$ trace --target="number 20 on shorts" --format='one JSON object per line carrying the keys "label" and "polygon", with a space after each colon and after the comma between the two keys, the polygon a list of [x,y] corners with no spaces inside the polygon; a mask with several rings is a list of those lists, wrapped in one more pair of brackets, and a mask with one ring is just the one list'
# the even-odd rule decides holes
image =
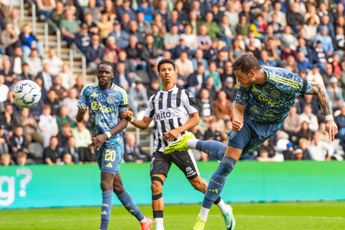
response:
{"label": "number 20 on shorts", "polygon": [[116,156],[116,152],[113,150],[109,150],[109,149],[105,151],[105,153],[104,160],[107,161],[115,161]]}

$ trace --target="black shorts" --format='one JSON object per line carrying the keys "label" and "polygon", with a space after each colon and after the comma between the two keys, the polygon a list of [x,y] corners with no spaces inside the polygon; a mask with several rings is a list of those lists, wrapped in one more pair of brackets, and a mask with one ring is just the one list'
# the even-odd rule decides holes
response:
{"label": "black shorts", "polygon": [[193,179],[198,176],[199,176],[199,172],[194,158],[191,152],[185,151],[180,151],[178,152],[174,152],[170,154],[165,155],[162,153],[158,152],[154,152],[153,155],[151,162],[151,166],[150,173],[151,175],[158,174],[162,174],[166,176],[166,178],[170,169],[171,163],[173,163],[180,168],[188,179]]}

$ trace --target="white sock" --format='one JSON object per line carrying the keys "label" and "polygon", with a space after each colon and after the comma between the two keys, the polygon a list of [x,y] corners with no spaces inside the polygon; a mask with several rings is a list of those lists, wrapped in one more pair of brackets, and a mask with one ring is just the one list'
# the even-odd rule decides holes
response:
{"label": "white sock", "polygon": [[231,207],[228,205],[221,199],[219,203],[217,205],[221,211],[223,213],[228,212]]}
{"label": "white sock", "polygon": [[155,226],[156,226],[156,230],[164,230],[163,218],[154,218]]}
{"label": "white sock", "polygon": [[186,143],[186,146],[190,148],[195,149],[198,141],[200,140],[196,139],[188,139]]}
{"label": "white sock", "polygon": [[201,208],[198,216],[203,219],[206,220],[207,220],[208,214],[210,209],[209,209],[202,207]]}

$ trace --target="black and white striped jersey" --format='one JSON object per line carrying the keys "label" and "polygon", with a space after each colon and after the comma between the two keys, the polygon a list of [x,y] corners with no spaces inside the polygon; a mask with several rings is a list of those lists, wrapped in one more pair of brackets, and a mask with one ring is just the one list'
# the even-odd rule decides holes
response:
{"label": "black and white striped jersey", "polygon": [[[169,144],[167,141],[163,139],[163,134],[168,131],[176,128],[183,125],[189,118],[189,115],[198,111],[195,105],[194,99],[193,95],[189,92],[185,90],[175,87],[170,90],[166,91],[161,90],[155,94],[151,96],[145,114],[145,116],[153,119],[155,123],[154,130],[155,128],[154,139],[154,148],[156,152],[163,152],[165,147]],[[180,138],[184,133],[184,131],[178,138]]]}

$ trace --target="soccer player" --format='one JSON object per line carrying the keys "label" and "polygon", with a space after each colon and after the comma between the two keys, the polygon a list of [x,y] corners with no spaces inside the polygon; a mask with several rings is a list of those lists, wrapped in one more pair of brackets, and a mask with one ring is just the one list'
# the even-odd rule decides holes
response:
{"label": "soccer player", "polygon": [[[198,190],[204,193],[206,191],[207,185],[200,176],[193,155],[188,151],[174,151],[167,155],[163,155],[163,151],[170,141],[177,139],[185,140],[192,133],[187,133],[187,130],[197,125],[199,121],[199,117],[197,109],[195,108],[193,96],[185,90],[176,88],[176,67],[173,61],[169,59],[162,59],[158,64],[158,72],[162,82],[163,89],[151,96],[148,103],[148,107],[142,120],[136,120],[133,116],[132,111],[127,111],[122,115],[127,119],[135,126],[139,128],[144,129],[148,127],[150,123],[154,120],[155,126],[155,137],[153,157],[151,163],[151,179],[152,201],[153,215],[156,226],[156,230],[164,230],[163,217],[164,204],[162,194],[163,185],[172,163],[176,164],[183,172],[193,187]],[[232,212],[232,208],[228,205],[218,196],[213,202],[218,205],[223,215],[226,226],[230,226]]]}
{"label": "soccer player", "polygon": [[107,230],[112,206],[113,194],[114,191],[123,205],[131,214],[135,216],[140,223],[142,230],[149,230],[152,224],[152,220],[144,216],[125,189],[124,189],[119,172],[119,167],[123,157],[124,151],[122,130],[126,128],[128,123],[126,119],[120,118],[121,114],[125,111],[128,105],[128,101],[126,91],[112,83],[115,74],[115,70],[113,64],[109,62],[102,62],[97,67],[97,72],[98,84],[86,86],[82,91],[78,104],[78,111],[76,119],[79,122],[83,120],[86,113],[89,109],[90,120],[93,137],[91,147],[96,152],[97,161],[101,171],[102,206],[101,211],[101,221],[100,230]]}
{"label": "soccer player", "polygon": [[[286,117],[290,109],[295,103],[296,98],[303,94],[311,94],[316,95],[325,116],[326,126],[327,131],[331,140],[333,140],[338,129],[333,119],[332,112],[324,84],[317,82],[312,82],[303,79],[298,75],[281,68],[277,68],[265,66],[260,66],[257,59],[252,54],[245,54],[238,58],[233,65],[233,70],[240,84],[236,97],[233,112],[233,130],[228,133],[229,141],[227,147],[219,142],[211,141],[199,141],[195,139],[184,140],[184,142],[175,143],[167,147],[166,152],[181,150],[187,147],[193,147],[201,150],[207,152],[221,161],[219,167],[214,173],[209,184],[203,201],[202,206],[193,229],[196,230],[203,230],[205,226],[208,214],[213,202],[219,196],[226,181],[227,177],[232,170],[242,154],[254,149],[276,133],[281,128]],[[228,229],[234,229],[234,226]]]}

